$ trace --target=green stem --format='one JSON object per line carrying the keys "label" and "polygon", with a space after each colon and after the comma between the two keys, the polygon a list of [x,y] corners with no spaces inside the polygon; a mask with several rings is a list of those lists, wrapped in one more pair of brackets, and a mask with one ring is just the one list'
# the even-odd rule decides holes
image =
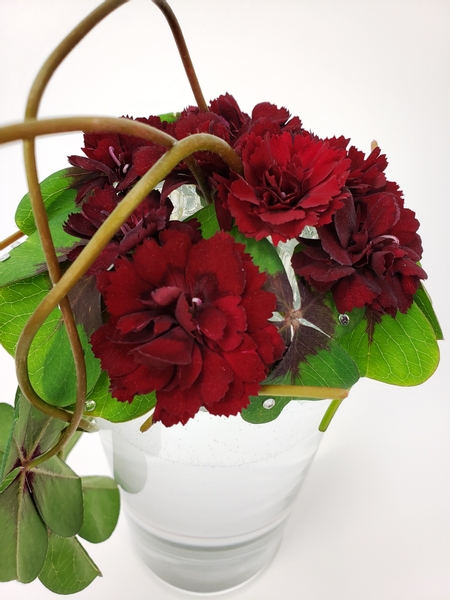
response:
{"label": "green stem", "polygon": [[332,400],[323,417],[319,425],[319,431],[324,432],[326,431],[334,416],[339,407],[343,401],[343,398]]}
{"label": "green stem", "polygon": [[186,43],[180,26],[176,17],[166,0],[152,0],[156,6],[160,9],[167,21],[174,37],[183,65],[199,109],[204,112],[208,112],[208,107],[203,95]]}
{"label": "green stem", "polygon": [[344,388],[313,386],[281,385],[272,385],[262,385],[260,390],[259,395],[280,397],[285,396],[296,398],[306,398],[321,399],[336,398],[343,399],[348,396],[348,390]]}

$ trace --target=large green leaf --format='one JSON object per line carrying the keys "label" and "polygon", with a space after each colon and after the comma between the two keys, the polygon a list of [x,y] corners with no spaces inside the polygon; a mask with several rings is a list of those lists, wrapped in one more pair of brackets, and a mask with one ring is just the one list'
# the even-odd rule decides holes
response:
{"label": "large green leaf", "polygon": [[334,341],[330,341],[329,348],[320,351],[315,355],[308,356],[306,362],[300,364],[299,369],[299,375],[295,381],[296,385],[313,386],[333,387],[349,389],[359,380],[360,374],[357,366],[352,358]]}
{"label": "large green leaf", "polygon": [[[16,479],[20,473],[21,471],[21,467],[16,467],[5,476],[4,478],[0,479],[0,494],[4,492]],[[5,453],[1,452],[0,453],[0,460],[3,460]]]}
{"label": "large green leaf", "polygon": [[11,429],[13,422],[14,413],[14,409],[11,405],[4,403],[0,403],[0,451],[5,452],[9,438]]}
{"label": "large green leaf", "polygon": [[263,395],[259,396],[254,396],[250,397],[250,404],[240,413],[242,418],[249,423],[258,424],[267,423],[273,421],[279,416],[283,409],[289,402],[294,400],[290,397],[281,396],[273,397]]}
{"label": "large green leaf", "polygon": [[417,305],[422,311],[430,323],[435,333],[437,340],[443,340],[443,333],[433,307],[431,299],[422,283],[421,286],[417,291],[414,297],[414,301]]}
{"label": "large green leaf", "polygon": [[69,594],[76,593],[86,588],[97,576],[101,576],[101,572],[75,537],[69,538],[60,537],[50,532],[47,557],[42,570],[39,576],[40,581],[51,591],[58,594]]}
{"label": "large green leaf", "polygon": [[397,313],[395,319],[386,314],[381,318],[381,322],[374,324],[371,344],[367,330],[367,323],[364,318],[356,329],[348,335],[340,338],[340,344],[355,361],[362,376],[366,376],[390,384],[405,386],[419,385],[428,379],[435,371],[439,362],[439,350],[434,331],[429,321],[417,305],[413,304],[407,314]]}
{"label": "large green leaf", "polygon": [[193,215],[193,218],[195,218],[199,221],[201,226],[202,236],[204,239],[208,239],[214,235],[220,229],[215,211],[214,204],[210,204],[203,208]]}
{"label": "large green leaf", "polygon": [[[48,177],[40,184],[41,192],[49,220],[75,209],[75,205],[76,189],[68,189],[73,181],[70,167],[54,173]],[[36,227],[34,217],[32,212],[29,194],[27,193],[20,202],[16,210],[15,220],[18,227],[24,234],[29,235],[36,231]]]}
{"label": "large green leaf", "polygon": [[88,395],[87,404],[89,409],[85,416],[100,417],[111,422],[117,423],[129,421],[139,417],[147,413],[155,407],[156,403],[156,396],[155,392],[148,394],[135,396],[134,400],[130,403],[126,402],[121,402],[111,396],[109,389],[110,383],[107,373],[102,371],[96,385]]}
{"label": "large green leaf", "polygon": [[83,523],[83,497],[81,480],[66,463],[56,456],[54,456],[41,465],[31,469],[31,480],[34,499],[42,519],[53,532],[62,537],[72,537],[80,531]]}
{"label": "large green leaf", "polygon": [[[34,276],[47,271],[45,257],[38,233],[34,232],[21,244],[9,252],[9,258],[0,263],[0,287]],[[62,227],[62,220],[57,219],[49,223],[51,233],[57,256],[61,257],[65,256],[67,249],[75,245],[79,240],[65,232]],[[73,208],[70,212],[77,212]]]}
{"label": "large green leaf", "polygon": [[[49,316],[37,334],[31,347],[28,364],[31,382],[37,393],[49,403],[59,406],[67,406],[73,404],[76,398],[76,373],[69,341],[59,308],[55,308]],[[37,306],[47,294],[51,286],[46,273],[11,285],[0,289],[0,301],[2,308],[0,315],[0,341],[7,351],[14,354],[17,341],[25,324]],[[77,327],[84,350],[87,371],[88,391],[93,388],[100,374],[100,362],[94,356],[87,337],[82,326]]]}
{"label": "large green leaf", "polygon": [[55,456],[40,464],[33,466],[30,462],[54,446],[67,424],[42,413],[31,405],[19,391],[16,397],[15,417],[13,435],[13,442],[10,446],[4,464],[6,477],[16,467],[18,462],[22,465],[27,484],[21,487],[31,490],[34,502],[43,520],[49,528],[62,536],[73,536],[80,530],[83,520],[83,501],[81,479],[59,458]]}
{"label": "large green leaf", "polygon": [[44,563],[47,551],[47,529],[38,514],[27,486],[24,481],[25,473],[19,477],[0,496],[0,528],[2,540],[0,544],[0,581],[9,581],[15,579],[23,583],[31,582],[38,576]]}
{"label": "large green leaf", "polygon": [[120,495],[118,487],[115,481],[109,477],[91,476],[82,478],[82,484],[84,504],[84,516],[83,525],[79,533],[80,536],[92,543],[98,543],[108,539],[116,527],[120,511]]}
{"label": "large green leaf", "polygon": [[284,272],[284,267],[282,261],[275,248],[268,239],[264,238],[258,241],[253,238],[247,238],[235,228],[231,232],[236,241],[245,245],[247,254],[248,252],[252,257],[253,261],[259,269],[271,275],[275,275],[277,273]]}
{"label": "large green leaf", "polygon": [[[320,350],[317,354],[308,356],[306,360],[299,365],[299,373],[293,382],[288,374],[284,379],[268,380],[269,384],[294,384],[300,386],[309,386],[332,387],[348,389],[358,381],[360,375],[356,364],[342,348],[336,343],[331,341],[328,349]],[[240,413],[243,419],[252,423],[262,423],[272,421],[278,417],[284,407],[291,401],[296,401],[291,397],[271,397],[263,395],[251,398],[250,405]],[[271,408],[266,408],[264,405],[269,399]],[[314,400],[306,397],[305,399]]]}

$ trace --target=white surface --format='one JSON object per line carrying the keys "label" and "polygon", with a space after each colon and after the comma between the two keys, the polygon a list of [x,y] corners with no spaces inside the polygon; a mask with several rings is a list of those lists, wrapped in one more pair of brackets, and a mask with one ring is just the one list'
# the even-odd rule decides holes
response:
{"label": "white surface", "polygon": [[[450,330],[448,309],[449,145],[450,4],[445,0],[317,0],[311,1],[197,0],[171,2],[183,26],[206,98],[211,99],[228,90],[248,113],[256,103],[265,100],[287,107],[302,118],[305,126],[323,136],[346,134],[363,150],[375,137],[390,160],[388,175],[403,187],[407,206],[417,211],[425,248],[423,264],[429,275],[428,287],[446,333]],[[368,381],[360,382],[342,406],[325,437],[287,527],[283,543],[271,567],[248,586],[225,596],[233,600],[298,600],[448,600],[450,596],[450,463],[449,348],[442,344],[442,363],[434,378],[419,388],[399,389]],[[133,0],[108,19],[80,45],[52,80],[42,104],[42,115],[96,114],[145,116],[177,110],[193,102],[165,22],[149,0]],[[74,24],[98,4],[92,0],[1,0],[0,5],[0,124],[21,119],[26,93],[42,61]],[[76,597],[81,600],[154,598],[165,600],[187,597],[157,581],[132,553],[125,521],[121,521],[111,540],[89,551],[105,575]],[[13,207],[25,191],[19,144],[0,148],[1,238],[13,231]],[[77,134],[40,143],[40,173],[42,178],[65,165],[64,155],[78,153],[82,138]],[[73,463],[81,474],[108,470],[95,435],[78,449]],[[13,582],[0,585],[1,600],[49,599],[55,596],[36,582],[27,587]],[[1,381],[4,401],[12,401],[15,386],[11,361],[5,355]]]}

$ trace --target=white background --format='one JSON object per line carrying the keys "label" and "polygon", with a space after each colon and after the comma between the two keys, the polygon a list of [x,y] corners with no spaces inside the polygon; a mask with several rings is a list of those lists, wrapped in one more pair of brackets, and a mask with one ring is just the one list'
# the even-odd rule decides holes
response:
{"label": "white background", "polygon": [[[374,137],[390,160],[388,175],[404,189],[406,205],[417,212],[425,250],[422,263],[429,275],[428,286],[445,333],[450,330],[448,305],[450,201],[449,193],[450,87],[450,3],[446,0],[227,0],[171,0],[183,27],[207,100],[229,91],[248,113],[257,102],[268,101],[285,106],[302,119],[305,127],[322,136],[345,135],[365,151]],[[304,599],[309,600],[450,600],[450,464],[449,348],[443,344],[441,365],[433,378],[419,388],[396,388],[368,381],[359,382],[342,406],[324,440],[289,521],[282,546],[270,568],[246,587],[223,596],[232,600]],[[43,100],[41,116],[91,114],[146,116],[180,109],[194,102],[163,16],[149,0],[132,0],[113,14],[83,41],[54,76]],[[27,91],[41,63],[68,31],[99,3],[93,0],[0,0],[0,124],[21,120]],[[187,598],[158,581],[133,553],[124,519],[110,540],[89,550],[105,576],[79,595],[80,600],[156,598],[160,600]],[[14,206],[26,191],[19,143],[0,148],[1,239],[14,230]],[[65,166],[65,155],[79,153],[82,137],[77,134],[40,142],[39,170],[42,178]],[[108,472],[96,435],[78,448],[73,464],[80,474]],[[55,596],[36,582],[27,587],[15,582],[0,584],[0,599],[48,599]],[[12,402],[15,386],[12,361],[2,352],[2,401]]]}

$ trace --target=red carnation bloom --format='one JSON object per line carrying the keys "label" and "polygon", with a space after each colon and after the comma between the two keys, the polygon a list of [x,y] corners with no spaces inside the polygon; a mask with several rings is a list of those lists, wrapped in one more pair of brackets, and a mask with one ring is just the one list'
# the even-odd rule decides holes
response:
{"label": "red carnation bloom", "polygon": [[[381,150],[378,146],[372,150],[370,154],[366,157],[364,153],[352,145],[348,151],[348,157],[351,161],[350,172],[345,184],[355,198],[381,192],[388,192],[396,195],[401,202],[402,194],[397,183],[393,182],[387,180],[385,173],[388,163],[386,155],[381,154]],[[346,149],[350,139],[342,137],[327,139],[331,146],[338,148]]]}
{"label": "red carnation bloom", "polygon": [[327,142],[315,139],[307,134],[293,136],[288,131],[278,135],[266,135],[262,137],[252,133],[246,136],[242,152],[242,158],[244,166],[244,177],[232,172],[229,179],[217,175],[218,189],[218,199],[224,210],[229,211],[241,232],[258,240],[270,235],[275,245],[280,241],[285,241],[299,236],[305,226],[320,226],[330,222],[334,213],[343,205],[343,199],[349,193],[342,190],[349,171],[350,162],[346,157],[345,150],[331,147]]}
{"label": "red carnation bloom", "polygon": [[416,263],[420,260],[422,252],[421,240],[417,232],[419,224],[413,211],[403,207],[403,200],[396,194],[381,192],[354,199],[350,197],[344,201],[344,206],[334,216],[332,223],[318,228],[319,240],[301,239],[302,250],[293,256],[292,263],[295,272],[306,279],[318,291],[331,290],[338,312],[349,312],[354,308],[366,307],[380,314],[387,313],[395,317],[397,310],[405,314],[413,302],[413,296],[420,284],[420,279],[426,279],[427,275]]}
{"label": "red carnation bloom", "polygon": [[[76,178],[74,185],[78,190],[76,201],[78,203],[95,189],[107,185],[115,185],[118,191],[127,190],[141,176],[167,151],[166,147],[141,138],[122,134],[106,133],[86,133],[84,137],[84,145],[82,149],[86,156],[69,156],[68,159],[70,164],[78,169],[74,173]],[[155,127],[173,136],[173,124],[162,121],[158,116],[151,116],[147,118],[138,118],[134,120]]]}
{"label": "red carnation bloom", "polygon": [[257,394],[271,364],[282,357],[284,345],[274,325],[267,322],[276,306],[275,295],[261,289],[267,277],[258,271],[251,259],[229,234],[221,233],[195,243],[184,232],[167,230],[160,234],[161,246],[153,239],[147,240],[137,248],[132,260],[121,258],[115,262],[115,271],[101,273],[97,278],[110,316],[109,321],[91,336],[92,349],[111,378],[111,394],[121,401],[131,402],[135,395],[156,391],[157,401],[154,418],[167,426],[180,422],[185,423],[203,406],[212,414],[228,416],[240,412],[249,403],[249,396]]}
{"label": "red carnation bloom", "polygon": [[[173,208],[170,202],[161,203],[159,191],[154,190],[148,197],[144,199],[117,232],[87,272],[88,277],[111,267],[118,256],[125,256],[134,250],[142,241],[151,237],[157,238],[160,232],[165,229],[181,229],[194,240],[198,241],[201,237],[198,229],[199,223],[195,219],[182,223],[178,221],[169,221]],[[108,186],[103,189],[97,188],[92,195],[83,203],[81,212],[70,214],[67,221],[63,227],[66,232],[76,237],[81,238],[81,242],[75,245],[66,255],[69,260],[74,261],[105,220],[113,211],[121,200],[121,196],[112,186]]]}

